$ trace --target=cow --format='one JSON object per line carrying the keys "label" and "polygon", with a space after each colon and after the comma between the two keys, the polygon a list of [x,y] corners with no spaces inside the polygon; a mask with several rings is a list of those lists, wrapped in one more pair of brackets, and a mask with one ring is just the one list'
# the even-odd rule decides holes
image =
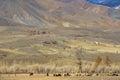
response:
{"label": "cow", "polygon": [[49,73],[47,73],[47,76],[49,76]]}
{"label": "cow", "polygon": [[112,76],[119,76],[117,73],[113,73]]}
{"label": "cow", "polygon": [[30,71],[29,76],[33,76],[35,74],[31,72]]}
{"label": "cow", "polygon": [[59,73],[56,73],[52,75],[58,77],[59,76],[63,76]]}
{"label": "cow", "polygon": [[70,76],[70,74],[68,73],[64,73],[64,76]]}

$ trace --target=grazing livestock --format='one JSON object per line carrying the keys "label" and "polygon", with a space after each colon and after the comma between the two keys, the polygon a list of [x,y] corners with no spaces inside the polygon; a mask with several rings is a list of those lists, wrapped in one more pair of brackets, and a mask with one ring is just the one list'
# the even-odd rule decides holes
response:
{"label": "grazing livestock", "polygon": [[112,76],[119,76],[117,73],[113,73]]}
{"label": "grazing livestock", "polygon": [[70,76],[70,74],[69,73],[65,73],[64,76]]}
{"label": "grazing livestock", "polygon": [[49,73],[47,73],[47,76],[49,76]]}
{"label": "grazing livestock", "polygon": [[91,75],[93,76],[99,76],[99,74],[98,73],[94,73],[94,74]]}
{"label": "grazing livestock", "polygon": [[118,76],[120,75],[116,72],[109,71],[108,76]]}
{"label": "grazing livestock", "polygon": [[59,73],[56,73],[52,75],[58,77],[59,76],[63,76]]}
{"label": "grazing livestock", "polygon": [[97,45],[101,44],[99,42],[95,41],[95,44]]}
{"label": "grazing livestock", "polygon": [[81,76],[81,73],[76,73],[76,76]]}
{"label": "grazing livestock", "polygon": [[111,73],[113,74],[108,74],[108,76],[120,76],[116,73]]}
{"label": "grazing livestock", "polygon": [[31,72],[30,71],[29,76],[33,76],[35,74]]}

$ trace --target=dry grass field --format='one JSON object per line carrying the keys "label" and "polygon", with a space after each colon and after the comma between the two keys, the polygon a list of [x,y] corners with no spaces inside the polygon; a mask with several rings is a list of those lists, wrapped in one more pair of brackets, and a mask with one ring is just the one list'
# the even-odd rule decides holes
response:
{"label": "dry grass field", "polygon": [[[120,80],[120,25],[120,21],[117,17],[117,14],[114,18],[109,12],[114,13],[114,9],[103,6],[89,4],[89,2],[85,2],[88,0],[0,0],[0,80]],[[48,76],[44,73],[56,73],[55,75],[51,74]],[[95,74],[99,73],[100,75]]]}
{"label": "dry grass field", "polygon": [[[99,32],[100,37],[96,37],[94,34],[96,31],[85,29],[79,28],[81,29],[71,28],[60,28],[59,30],[56,28],[51,29],[51,28],[46,30],[44,29],[39,28],[33,29],[41,34],[31,35],[32,30],[27,28],[26,26],[23,30],[23,28],[13,27],[11,28],[7,27],[5,28],[1,28],[0,35],[0,73],[4,73],[4,75],[0,75],[0,80],[120,80],[120,77],[110,76],[81,76],[75,76],[63,77],[65,76],[57,77],[53,77],[51,74],[48,78],[45,74],[38,74],[40,73],[44,73],[49,72],[49,73],[58,72],[77,72],[79,71],[79,67],[78,62],[79,64],[78,58],[75,54],[81,54],[82,58],[82,71],[85,72],[89,72],[93,71],[100,72],[108,72],[110,69],[112,72],[116,72],[120,73],[120,48],[119,39],[114,40],[115,38],[110,39],[101,34],[103,32]],[[19,73],[30,73],[28,72],[39,73],[33,76],[29,76],[29,74],[17,74],[16,76],[13,74],[5,74],[7,73],[16,73],[14,72]],[[115,35],[111,35],[112,38]],[[90,35],[85,35],[88,34]]]}
{"label": "dry grass field", "polygon": [[51,75],[49,76],[44,75],[46,74],[36,74],[33,76],[29,76],[29,74],[17,74],[16,76],[13,74],[11,74],[7,75],[9,74],[5,74],[1,76],[0,79],[1,80],[120,80],[120,76],[69,76],[65,77],[63,76],[59,77],[55,77]]}

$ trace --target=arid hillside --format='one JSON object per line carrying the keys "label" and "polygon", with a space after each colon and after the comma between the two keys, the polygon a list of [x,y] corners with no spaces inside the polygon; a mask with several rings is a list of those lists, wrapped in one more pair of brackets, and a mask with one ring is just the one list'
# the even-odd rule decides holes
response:
{"label": "arid hillside", "polygon": [[94,27],[119,27],[120,23],[120,21],[116,19],[112,19],[108,14],[110,8],[103,6],[102,6],[91,4],[84,0],[48,0],[12,0],[1,0],[0,3],[0,25],[7,25],[5,26],[14,25],[24,25],[31,26],[48,27],[62,26],[67,27]]}
{"label": "arid hillside", "polygon": [[[76,72],[79,70],[78,66],[79,68],[80,61],[79,63],[77,62],[81,60],[83,62],[82,66],[85,68],[82,70],[86,71],[86,64],[87,66],[87,70],[97,72],[103,70],[100,68],[105,68],[105,70],[111,70],[116,71],[116,70],[120,72],[120,61],[120,20],[113,16],[118,16],[119,10],[117,14],[115,9],[114,11],[114,9],[107,7],[93,4],[89,3],[85,0],[0,0],[0,73],[26,73],[30,72],[41,73],[45,73],[46,71],[47,70],[56,72],[63,71],[63,72],[68,71],[72,71]],[[99,60],[100,58],[100,63],[98,59],[98,61],[97,68],[95,64],[94,66],[97,56]],[[108,63],[112,66],[108,69],[107,63]],[[79,59],[78,57],[78,53],[80,54]],[[108,60],[109,62],[106,61]]]}

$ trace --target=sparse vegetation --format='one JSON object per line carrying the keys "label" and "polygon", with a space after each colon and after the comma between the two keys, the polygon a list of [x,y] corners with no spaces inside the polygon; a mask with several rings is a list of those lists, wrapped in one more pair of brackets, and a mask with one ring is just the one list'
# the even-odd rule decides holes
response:
{"label": "sparse vegetation", "polygon": [[78,63],[79,68],[78,72],[81,72],[82,74],[82,66],[83,62],[82,64],[82,59],[85,53],[85,50],[82,46],[81,48],[77,50],[76,55],[76,57],[78,61],[77,65]]}
{"label": "sparse vegetation", "polygon": [[[118,52],[120,48],[117,44],[117,47],[114,47],[112,43],[110,44],[107,43],[103,41],[103,42],[98,41],[100,42],[100,45],[96,45],[94,40],[89,40],[89,35],[80,37],[76,37],[75,35],[85,35],[75,31],[75,33],[72,29],[73,32],[72,33],[70,29],[67,30],[69,31],[61,30],[61,32],[54,30],[48,30],[48,32],[52,32],[56,34],[52,35],[52,34],[46,36],[44,33],[42,34],[41,32],[44,32],[45,30],[39,30],[35,29],[37,30],[36,34],[37,34],[41,31],[40,34],[35,36],[31,36],[27,34],[29,33],[24,32],[25,34],[22,33],[14,34],[9,35],[9,40],[7,37],[7,39],[2,36],[0,38],[1,38],[0,49],[0,72],[3,73],[11,74],[15,75],[22,74],[27,74],[30,72],[34,73],[35,74],[34,76],[39,74],[43,74],[50,73],[48,74],[59,73],[68,73],[76,75],[75,73],[78,72],[88,75],[92,72],[97,73],[103,73],[108,74],[109,72],[110,71],[119,73],[120,71],[120,66],[119,68],[120,62],[119,64],[120,58],[119,59],[120,54],[119,53],[115,54],[117,50]],[[79,79],[75,77],[73,80],[77,79],[79,80],[80,78]],[[86,38],[85,40],[85,36],[87,38],[88,36],[88,41]],[[19,35],[25,35],[23,36],[17,36]],[[80,75],[82,74],[77,74]]]}
{"label": "sparse vegetation", "polygon": [[106,56],[105,62],[106,66],[111,66],[111,61],[109,57],[110,56]]}
{"label": "sparse vegetation", "polygon": [[98,56],[95,62],[95,64],[93,68],[93,71],[92,72],[94,73],[101,63],[102,62],[102,58],[99,56]]}

